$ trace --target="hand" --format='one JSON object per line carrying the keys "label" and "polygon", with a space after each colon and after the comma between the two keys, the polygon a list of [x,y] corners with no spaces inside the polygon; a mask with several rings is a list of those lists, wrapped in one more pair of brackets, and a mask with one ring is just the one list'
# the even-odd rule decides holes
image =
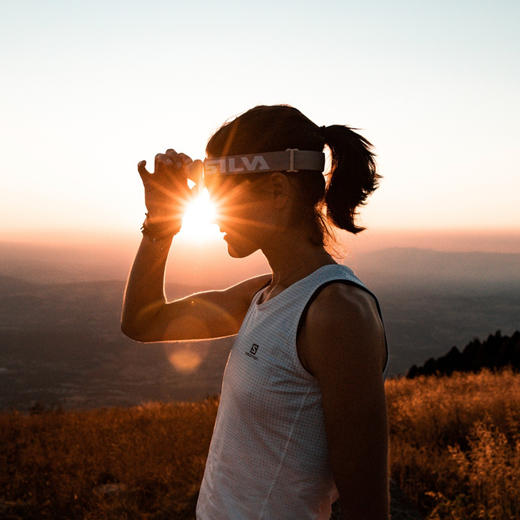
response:
{"label": "hand", "polygon": [[146,170],[146,161],[140,161],[137,167],[145,189],[145,204],[148,211],[147,221],[152,225],[163,226],[174,234],[178,232],[182,224],[182,217],[187,204],[193,196],[193,192],[189,187],[187,182],[189,178],[199,183],[202,175],[203,163],[199,160],[193,161],[190,157],[182,153],[177,154],[174,149],[169,149],[163,154],[156,154],[155,159],[155,170],[153,174]]}

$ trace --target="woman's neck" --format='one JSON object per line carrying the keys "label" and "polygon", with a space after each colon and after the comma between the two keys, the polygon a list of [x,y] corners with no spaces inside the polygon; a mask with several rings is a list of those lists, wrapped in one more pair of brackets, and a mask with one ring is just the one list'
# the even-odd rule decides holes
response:
{"label": "woman's neck", "polygon": [[337,263],[329,253],[321,246],[315,245],[296,233],[285,233],[282,239],[276,241],[276,247],[261,248],[268,261],[272,271],[272,281],[269,287],[269,297],[273,297],[287,287],[310,274],[320,267],[324,265]]}

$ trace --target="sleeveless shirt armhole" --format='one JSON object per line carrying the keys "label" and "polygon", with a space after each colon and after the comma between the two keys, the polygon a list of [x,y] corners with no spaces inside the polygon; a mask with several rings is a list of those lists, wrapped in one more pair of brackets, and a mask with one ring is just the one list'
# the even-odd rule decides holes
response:
{"label": "sleeveless shirt armhole", "polygon": [[[334,279],[335,280],[330,280],[317,287],[316,289],[309,299],[300,316],[296,332],[296,343],[297,345],[298,336],[306,314],[308,309],[319,293],[323,288],[332,283],[337,282],[355,286],[364,290],[370,294],[374,298],[379,316],[383,325],[385,344],[386,357],[383,372],[384,373],[387,367],[389,356],[386,332],[382,314],[378,300],[372,292],[365,287],[360,285],[357,283],[350,280]],[[296,356],[305,372],[312,377],[316,377],[306,369],[301,360],[298,351],[296,344],[296,350],[297,356]]]}

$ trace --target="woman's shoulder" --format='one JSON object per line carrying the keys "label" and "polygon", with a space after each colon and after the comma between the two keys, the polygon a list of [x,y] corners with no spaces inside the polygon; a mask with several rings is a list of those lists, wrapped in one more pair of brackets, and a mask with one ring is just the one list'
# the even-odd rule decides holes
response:
{"label": "woman's shoulder", "polygon": [[370,315],[374,309],[377,312],[376,304],[373,296],[370,292],[356,284],[350,283],[340,280],[333,280],[317,290],[317,293],[309,307],[308,312],[308,317],[321,321],[325,320],[328,322],[337,318],[342,319],[349,317],[354,317],[369,311]]}
{"label": "woman's shoulder", "polygon": [[[323,361],[323,354],[328,350],[340,350],[343,357],[347,352],[356,357],[371,350],[375,358],[380,358],[383,365],[386,354],[383,326],[378,313],[376,303],[371,293],[359,286],[338,281],[334,281],[329,283],[321,289],[308,308],[305,318],[299,343],[302,353],[312,372],[313,365],[319,360]],[[332,360],[340,353],[329,352]]]}

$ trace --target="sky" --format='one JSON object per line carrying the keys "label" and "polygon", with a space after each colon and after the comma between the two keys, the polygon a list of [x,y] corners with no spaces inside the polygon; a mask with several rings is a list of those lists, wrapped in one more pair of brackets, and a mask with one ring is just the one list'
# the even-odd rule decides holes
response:
{"label": "sky", "polygon": [[144,158],[152,166],[154,155],[169,148],[202,159],[208,138],[226,121],[256,105],[286,103],[294,106],[319,125],[348,124],[374,144],[381,184],[361,209],[357,223],[372,229],[401,229],[520,230],[520,174],[518,165],[520,68],[520,3],[512,1],[420,1],[222,2],[42,1],[5,1],[0,2],[1,128],[0,143],[3,196],[0,211],[0,234],[43,233],[53,230],[137,235],[145,213],[143,187],[135,165]]}

